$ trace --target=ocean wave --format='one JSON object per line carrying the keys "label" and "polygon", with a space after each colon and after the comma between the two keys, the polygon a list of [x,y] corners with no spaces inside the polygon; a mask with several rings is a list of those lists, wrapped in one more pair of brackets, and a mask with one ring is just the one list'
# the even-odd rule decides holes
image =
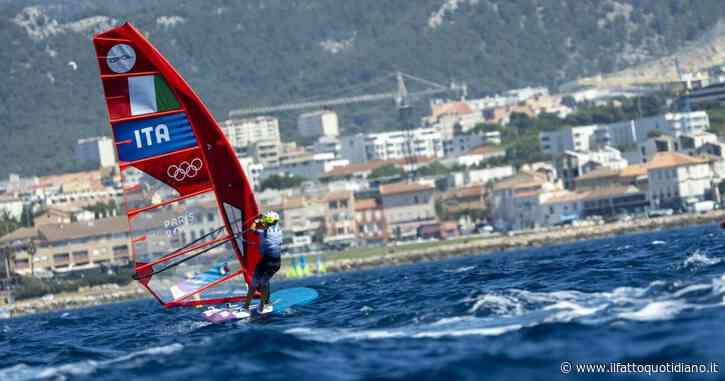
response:
{"label": "ocean wave", "polygon": [[621,312],[618,316],[624,319],[631,320],[644,321],[667,320],[672,319],[682,311],[688,307],[688,304],[680,300],[669,300],[665,301],[658,301],[649,303],[639,310],[628,312]]}
{"label": "ocean wave", "polygon": [[[152,357],[171,354],[179,351],[183,348],[183,344],[175,343],[169,345],[149,348],[131,353],[112,359],[100,361],[88,360],[55,366],[32,366],[22,363],[6,368],[0,369],[0,380],[7,381],[20,381],[44,379],[66,380],[68,376],[82,376],[91,374],[100,369],[111,367],[113,365],[148,356]],[[140,362],[137,366],[141,366]]]}
{"label": "ocean wave", "polygon": [[507,324],[492,320],[468,317],[448,318],[429,324],[417,326],[412,326],[395,329],[370,329],[366,330],[295,328],[289,329],[284,332],[300,338],[319,342],[332,343],[343,341],[354,341],[411,338],[418,339],[467,336],[496,336],[523,328],[526,325],[513,323]]}

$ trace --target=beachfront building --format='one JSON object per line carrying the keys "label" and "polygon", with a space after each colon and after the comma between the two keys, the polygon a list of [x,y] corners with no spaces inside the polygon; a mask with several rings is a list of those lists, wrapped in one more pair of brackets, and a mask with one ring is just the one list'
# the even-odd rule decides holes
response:
{"label": "beachfront building", "polygon": [[125,217],[114,217],[92,221],[64,224],[54,224],[44,225],[32,228],[22,228],[0,239],[0,245],[10,244],[19,241],[31,241],[35,244],[36,252],[20,251],[15,253],[14,262],[14,270],[20,274],[35,274],[39,273],[48,274],[52,272],[63,272],[93,268],[102,265],[120,265],[127,264],[130,260],[130,245],[128,233],[128,223]]}
{"label": "beachfront building", "polygon": [[367,198],[359,198],[355,200],[355,217],[358,228],[358,240],[366,244],[383,244],[388,238],[383,206],[379,198],[371,197]]}
{"label": "beachfront building", "polygon": [[486,210],[485,196],[486,188],[483,184],[476,184],[458,188],[453,188],[439,195],[439,199],[443,213],[449,217],[466,216],[473,220],[481,220]]}
{"label": "beachfront building", "polygon": [[491,210],[490,217],[496,227],[501,230],[516,230],[541,226],[547,222],[541,212],[541,204],[545,201],[544,195],[562,191],[563,187],[560,182],[554,182],[543,173],[520,172],[516,175],[496,182],[488,198],[489,208]]}
{"label": "beachfront building", "polygon": [[355,204],[355,200],[352,191],[338,191],[325,194],[323,201],[326,203],[325,220],[325,235],[323,241],[329,246],[340,248],[352,246],[356,245],[357,227],[354,210]]}
{"label": "beachfront building", "polygon": [[648,193],[635,186],[617,185],[591,189],[580,193],[582,195],[581,206],[581,216],[585,218],[591,216],[604,216],[604,217],[630,214],[640,214],[645,212],[649,206]]}
{"label": "beachfront building", "polygon": [[445,157],[441,135],[435,128],[419,128],[410,130],[342,136],[341,141],[341,156],[353,163],[363,163],[375,160],[397,160],[419,156],[439,158]]}
{"label": "beachfront building", "polygon": [[283,196],[279,204],[265,206],[265,209],[277,211],[281,217],[280,221],[281,226],[285,233],[285,249],[290,253],[297,253],[313,251],[320,248],[324,232],[325,224],[326,204],[320,200],[300,195],[292,195],[288,196]]}
{"label": "beachfront building", "polygon": [[678,210],[686,209],[688,205],[701,201],[712,198],[714,174],[709,160],[699,157],[694,157],[672,152],[662,152],[656,154],[646,167],[649,180],[649,198],[651,209],[670,208]]}
{"label": "beachfront building", "polygon": [[434,195],[434,187],[431,183],[419,182],[400,182],[389,184],[381,185],[379,189],[384,213],[384,218],[387,225],[387,234],[390,239],[408,239],[415,238],[419,227],[423,225],[437,222]]}
{"label": "beachfront building", "polygon": [[297,125],[300,135],[304,137],[319,137],[323,136],[330,137],[337,137],[339,134],[339,122],[337,114],[333,111],[327,110],[318,111],[301,114],[298,118]]}

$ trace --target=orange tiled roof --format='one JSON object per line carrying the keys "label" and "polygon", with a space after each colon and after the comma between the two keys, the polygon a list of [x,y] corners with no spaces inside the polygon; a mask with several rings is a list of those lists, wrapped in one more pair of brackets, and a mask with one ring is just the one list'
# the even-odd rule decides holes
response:
{"label": "orange tiled roof", "polygon": [[611,196],[614,195],[620,195],[630,193],[640,192],[640,190],[633,186],[611,186],[609,187],[595,188],[587,192],[586,193],[586,199],[593,199]]}
{"label": "orange tiled roof", "polygon": [[658,152],[648,164],[647,166],[648,170],[675,167],[689,165],[703,164],[708,162],[708,160],[703,158],[689,156],[674,152]]}
{"label": "orange tiled roof", "polygon": [[375,199],[371,198],[367,198],[369,199],[359,199],[355,200],[355,204],[354,207],[355,211],[361,211],[366,210],[375,209],[379,206],[378,205]]}
{"label": "orange tiled roof", "polygon": [[431,114],[434,119],[436,119],[445,114],[469,114],[475,111],[465,102],[459,101],[457,102],[450,102],[436,105],[432,105],[432,112]]}
{"label": "orange tiled roof", "polygon": [[294,209],[301,208],[305,206],[305,197],[303,196],[291,196],[293,197],[288,197],[284,198],[282,202],[281,209]]}
{"label": "orange tiled roof", "polygon": [[579,192],[563,191],[554,195],[542,203],[545,204],[550,204],[570,202],[575,202],[585,198],[588,192]]}
{"label": "orange tiled roof", "polygon": [[621,172],[617,170],[606,167],[600,167],[576,178],[576,180],[586,180],[598,178],[615,177],[619,176]]}
{"label": "orange tiled roof", "polygon": [[326,201],[330,201],[339,200],[349,199],[353,196],[351,191],[335,191],[333,192],[327,193],[324,197],[325,202]]}
{"label": "orange tiled roof", "polygon": [[325,173],[322,177],[330,177],[345,176],[352,175],[358,173],[370,172],[379,167],[388,164],[395,164],[389,161],[379,160],[374,160],[366,163],[352,164],[347,165],[343,166],[336,166],[331,170]]}
{"label": "orange tiled roof", "polygon": [[485,193],[485,188],[482,184],[473,186],[462,188],[453,189],[445,193],[445,199],[458,198],[464,198],[477,197],[483,195],[481,194]]}
{"label": "orange tiled roof", "polygon": [[380,186],[380,194],[386,195],[408,193],[433,190],[433,186],[431,185],[424,184],[412,182],[398,182],[400,183],[395,183],[383,185]]}
{"label": "orange tiled roof", "polygon": [[534,174],[522,172],[506,179],[503,179],[495,183],[494,190],[498,190],[512,188],[520,188],[532,186],[538,186],[542,185],[547,181],[539,174]]}
{"label": "orange tiled roof", "polygon": [[620,174],[621,177],[636,177],[643,176],[647,174],[647,164],[632,164],[634,165],[629,165],[622,170]]}
{"label": "orange tiled roof", "polygon": [[490,145],[480,145],[482,146],[475,147],[465,153],[467,155],[481,155],[492,154],[501,152],[505,151],[499,147],[494,146]]}

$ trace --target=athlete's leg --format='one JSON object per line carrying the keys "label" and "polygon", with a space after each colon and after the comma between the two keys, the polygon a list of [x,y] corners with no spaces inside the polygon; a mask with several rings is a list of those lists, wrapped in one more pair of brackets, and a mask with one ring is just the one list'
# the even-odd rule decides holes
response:
{"label": "athlete's leg", "polygon": [[246,296],[246,300],[244,304],[244,308],[245,310],[249,310],[250,304],[252,300],[255,293],[255,288],[253,284],[248,286],[248,291]]}

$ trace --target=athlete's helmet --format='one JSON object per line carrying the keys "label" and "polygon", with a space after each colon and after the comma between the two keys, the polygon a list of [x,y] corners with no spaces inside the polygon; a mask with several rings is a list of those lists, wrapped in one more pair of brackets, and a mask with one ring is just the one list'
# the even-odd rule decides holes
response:
{"label": "athlete's helmet", "polygon": [[279,220],[280,219],[279,214],[274,211],[267,211],[262,215],[261,219],[264,224],[268,225],[272,225],[276,224]]}

